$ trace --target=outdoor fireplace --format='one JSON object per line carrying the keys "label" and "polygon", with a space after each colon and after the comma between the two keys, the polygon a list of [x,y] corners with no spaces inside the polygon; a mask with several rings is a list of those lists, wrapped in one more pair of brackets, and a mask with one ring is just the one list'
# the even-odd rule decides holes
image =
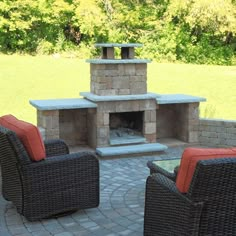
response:
{"label": "outdoor fireplace", "polygon": [[[37,124],[45,134],[45,139],[52,139],[59,138],[63,139],[70,145],[84,145],[95,149],[100,156],[119,155],[134,153],[154,153],[168,148],[160,143],[160,139],[176,139],[190,143],[198,143],[199,119],[198,109],[200,101],[206,101],[203,98],[180,94],[168,94],[164,95],[147,92],[147,64],[151,61],[147,59],[136,59],[134,48],[143,46],[140,44],[107,44],[96,44],[97,47],[101,47],[102,56],[98,59],[90,59],[86,61],[90,64],[90,92],[81,92],[80,95],[84,98],[39,100],[31,100],[30,103],[37,108]],[[120,48],[120,57],[116,58],[114,47]]]}

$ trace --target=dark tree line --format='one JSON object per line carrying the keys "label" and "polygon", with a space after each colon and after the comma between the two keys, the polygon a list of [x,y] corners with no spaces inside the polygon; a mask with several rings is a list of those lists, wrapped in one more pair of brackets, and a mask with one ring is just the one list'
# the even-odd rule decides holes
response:
{"label": "dark tree line", "polygon": [[236,2],[232,0],[150,0],[36,0],[0,0],[0,51],[4,53],[12,53],[16,52],[36,54],[49,54],[58,52],[71,51],[76,52],[78,56],[83,57],[93,53],[91,49],[96,42],[136,42],[143,43],[144,47],[138,50],[138,56],[155,59],[161,61],[179,61],[191,63],[226,64],[236,64]]}

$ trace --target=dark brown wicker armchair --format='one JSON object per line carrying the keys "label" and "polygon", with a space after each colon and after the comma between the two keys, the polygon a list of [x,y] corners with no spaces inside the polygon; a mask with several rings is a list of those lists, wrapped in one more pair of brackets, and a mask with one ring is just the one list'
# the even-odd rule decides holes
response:
{"label": "dark brown wicker armchair", "polygon": [[236,158],[218,158],[220,159],[202,160],[197,163],[197,165],[188,191],[185,195],[179,192],[174,181],[167,177],[159,173],[150,175],[147,180],[146,187],[145,212],[144,221],[144,236],[219,236],[236,235]]}
{"label": "dark brown wicker armchair", "polygon": [[24,215],[28,220],[32,221],[41,219],[60,214],[61,213],[81,209],[97,207],[99,204],[99,161],[93,153],[85,152],[69,154],[67,145],[61,140],[53,140],[45,142],[47,158],[41,161],[35,162],[30,159],[23,145],[14,132],[0,126],[0,162],[2,174],[2,194],[5,199],[13,202],[17,209],[18,213]]}

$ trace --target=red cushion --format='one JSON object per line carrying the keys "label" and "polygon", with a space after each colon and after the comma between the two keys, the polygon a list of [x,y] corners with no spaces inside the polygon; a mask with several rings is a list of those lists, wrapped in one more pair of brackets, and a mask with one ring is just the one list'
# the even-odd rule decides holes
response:
{"label": "red cushion", "polygon": [[27,122],[20,120],[19,120],[15,117],[11,115],[6,115],[1,117],[0,118],[0,125],[1,125],[15,132],[23,144],[29,155],[31,159],[35,161],[39,161],[45,158],[46,157],[46,153],[44,143],[41,135],[37,127]]}
{"label": "red cushion", "polygon": [[186,148],[183,152],[179,169],[176,182],[176,186],[179,191],[185,194],[188,190],[198,161],[201,160],[212,159],[216,158],[229,157],[236,157],[236,149],[234,148]]}

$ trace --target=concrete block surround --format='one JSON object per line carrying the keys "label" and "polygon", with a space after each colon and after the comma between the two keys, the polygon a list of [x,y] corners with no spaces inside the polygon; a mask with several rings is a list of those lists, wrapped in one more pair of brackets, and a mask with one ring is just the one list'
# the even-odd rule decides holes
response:
{"label": "concrete block surround", "polygon": [[[102,54],[101,59],[91,59],[86,61],[90,64],[90,92],[81,92],[80,94],[84,98],[70,99],[30,100],[30,104],[34,106],[37,110],[37,124],[43,130],[46,139],[53,138],[62,138],[71,146],[86,145],[98,150],[102,150],[104,156],[109,155],[104,152],[104,147],[110,153],[113,147],[123,153],[132,150],[136,152],[142,147],[145,152],[150,144],[158,146],[157,140],[164,138],[172,138],[180,140],[187,143],[199,143],[199,136],[203,134],[199,129],[200,125],[199,114],[199,103],[207,100],[204,98],[188,95],[178,94],[172,94],[166,95],[147,92],[147,64],[151,60],[141,59],[134,59],[135,53],[133,48],[142,46],[139,44],[98,44],[95,46],[102,47]],[[121,58],[115,59],[113,51],[114,47],[121,47]],[[165,150],[166,146],[161,149]]]}

